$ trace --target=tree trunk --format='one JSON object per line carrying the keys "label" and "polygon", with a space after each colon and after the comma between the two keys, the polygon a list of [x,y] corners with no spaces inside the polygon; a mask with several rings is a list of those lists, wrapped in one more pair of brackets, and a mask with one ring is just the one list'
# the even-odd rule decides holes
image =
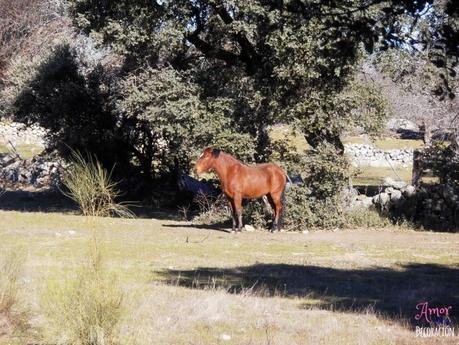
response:
{"label": "tree trunk", "polygon": [[451,142],[451,146],[456,154],[457,155],[459,155],[459,128],[457,125],[452,135]]}
{"label": "tree trunk", "polygon": [[424,121],[423,125],[424,129],[423,141],[425,147],[430,147],[432,144],[432,127],[430,122],[428,121]]}

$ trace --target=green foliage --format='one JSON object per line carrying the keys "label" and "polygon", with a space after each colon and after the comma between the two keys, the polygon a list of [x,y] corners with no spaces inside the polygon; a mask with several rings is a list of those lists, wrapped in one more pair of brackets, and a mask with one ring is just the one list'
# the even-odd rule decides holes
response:
{"label": "green foliage", "polygon": [[101,217],[115,215],[122,217],[133,217],[132,212],[122,203],[116,202],[116,198],[121,194],[118,188],[117,183],[112,181],[111,173],[107,172],[102,166],[99,161],[91,156],[85,157],[81,154],[77,152],[73,152],[71,165],[63,179],[63,184],[67,190],[62,192],[67,196],[76,202],[85,216],[99,216]]}
{"label": "green foliage", "polygon": [[323,144],[315,151],[310,152],[306,159],[307,161],[305,181],[305,185],[310,189],[313,197],[322,200],[333,197],[342,191],[345,186],[349,184],[350,174],[350,165],[348,159],[344,156],[340,155],[331,145]]}
{"label": "green foliage", "polygon": [[48,150],[56,150],[66,158],[70,155],[71,149],[90,152],[99,157],[105,166],[112,166],[116,164],[127,172],[131,171],[131,165],[129,160],[132,154],[129,146],[125,139],[123,123],[112,113],[109,101],[113,74],[101,66],[94,68],[84,75],[78,61],[75,48],[66,45],[57,47],[51,53],[32,75],[15,99],[9,111],[15,120],[29,124],[37,123],[48,130],[47,134]]}
{"label": "green foliage", "polygon": [[[359,1],[350,1],[344,5],[308,1],[301,8],[293,1],[283,3],[251,1],[232,1],[224,2],[206,1],[190,2],[186,1],[170,2],[116,1],[94,6],[90,0],[72,0],[70,4],[70,12],[76,25],[103,43],[109,44],[118,52],[127,57],[126,67],[131,71],[141,70],[140,74],[172,76],[159,87],[164,90],[174,84],[172,93],[185,89],[182,100],[169,100],[167,108],[174,105],[175,111],[189,105],[188,112],[181,111],[182,117],[193,123],[196,119],[190,114],[205,113],[216,116],[212,109],[223,105],[225,109],[218,123],[226,131],[206,138],[216,141],[223,149],[232,146],[218,141],[251,142],[255,150],[252,159],[267,160],[269,153],[266,126],[276,122],[295,122],[307,138],[316,146],[322,139],[340,146],[338,136],[348,125],[363,122],[369,124],[374,110],[380,124],[381,102],[376,101],[375,92],[358,90],[354,100],[345,103],[339,95],[346,88],[350,94],[350,85],[364,55],[362,40],[367,48],[374,45],[374,33],[364,23],[371,22],[374,29],[383,31],[384,23],[377,21],[384,14],[369,8],[348,12],[348,7],[359,6]],[[156,90],[162,93],[154,84],[162,83],[164,78],[159,77],[157,81],[151,81],[145,92]],[[178,120],[181,128],[177,130],[178,142],[183,144],[182,149],[188,149],[182,138],[183,121]],[[355,116],[350,110],[357,106],[365,116]],[[331,10],[337,14],[333,19],[320,15]],[[144,104],[149,109],[154,102],[157,106],[165,99],[160,97],[157,101]],[[132,81],[140,73],[135,72],[128,78]],[[139,80],[146,84],[146,80],[141,76]]]}
{"label": "green foliage", "polygon": [[[17,119],[27,123],[36,122],[49,129],[48,144],[68,157],[70,148],[97,155],[104,167],[116,166],[115,174],[136,178],[143,177],[152,185],[178,169],[186,169],[204,146],[218,147],[247,162],[276,160],[292,171],[303,174],[309,198],[325,205],[324,210],[333,204],[348,175],[340,135],[353,126],[361,126],[373,134],[381,129],[389,109],[379,89],[370,81],[356,78],[368,53],[391,46],[399,48],[414,43],[406,32],[407,25],[421,22],[439,34],[429,40],[445,46],[440,36],[447,31],[438,28],[429,11],[422,13],[431,3],[427,0],[366,3],[359,0],[350,0],[342,2],[317,0],[259,1],[232,0],[224,1],[115,1],[69,0],[69,13],[75,26],[87,34],[100,48],[109,47],[120,57],[115,69],[103,64],[92,65],[73,47],[65,46],[57,49],[38,69],[24,65],[33,77],[22,75],[20,81],[11,85],[7,103],[14,103],[10,109]],[[282,143],[271,143],[266,128],[279,123],[293,125],[315,150],[306,157],[293,153]],[[433,8],[431,12],[443,19],[446,12],[453,14],[455,8],[449,0],[447,5]]]}
{"label": "green foliage", "polygon": [[244,205],[243,214],[243,224],[249,224],[253,226],[258,229],[268,229],[269,226],[271,226],[273,218],[273,213],[270,206],[264,204],[264,202],[261,199],[257,200],[250,200]]}
{"label": "green foliage", "polygon": [[304,184],[296,185],[291,186],[285,193],[285,202],[284,223],[286,228],[294,230],[303,230],[306,228],[330,228],[341,226],[345,223],[344,209],[342,203],[341,193],[349,182],[350,174],[349,163],[346,157],[340,155],[332,145],[328,144],[324,144],[319,146],[317,150],[311,150],[304,157],[290,156],[294,159],[290,164],[290,171],[294,173],[301,173],[304,180]]}
{"label": "green foliage", "polygon": [[148,160],[154,163],[154,173],[158,174],[165,173],[173,169],[176,160],[182,167],[188,167],[191,160],[195,158],[204,146],[212,145],[243,158],[250,157],[254,151],[252,138],[247,134],[239,133],[232,129],[231,120],[227,115],[230,110],[226,99],[219,98],[203,102],[200,98],[200,88],[197,84],[192,82],[190,73],[178,71],[172,68],[154,68],[148,67],[130,75],[120,83],[118,109],[128,120],[133,120],[146,126],[145,134],[148,138],[146,148],[144,152]]}
{"label": "green foliage", "polygon": [[431,169],[434,175],[435,176],[439,177],[441,184],[448,184],[452,186],[459,187],[459,155],[452,145],[448,145],[444,143],[437,142],[433,145],[425,149],[422,154],[423,156],[422,161],[424,169]]}

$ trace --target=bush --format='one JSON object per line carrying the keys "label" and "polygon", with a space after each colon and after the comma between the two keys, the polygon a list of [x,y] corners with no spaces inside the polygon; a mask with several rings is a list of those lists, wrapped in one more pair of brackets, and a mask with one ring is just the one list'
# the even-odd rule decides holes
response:
{"label": "bush", "polygon": [[225,195],[221,194],[217,196],[213,196],[207,195],[203,193],[197,193],[192,202],[198,207],[199,213],[196,217],[194,217],[193,221],[203,224],[209,224],[226,222],[231,216],[227,199]]}
{"label": "bush", "polygon": [[287,229],[296,230],[301,230],[305,228],[332,228],[341,226],[345,224],[344,209],[342,203],[342,192],[349,182],[350,176],[350,170],[349,163],[346,157],[338,153],[332,145],[326,144],[320,144],[317,149],[306,153],[302,158],[294,157],[295,164],[290,164],[291,170],[294,174],[301,174],[304,180],[303,184],[291,186],[285,193],[285,201],[284,224]]}
{"label": "bush", "polygon": [[320,199],[314,197],[307,186],[303,185],[293,185],[286,193],[285,203],[284,222],[286,229],[291,230],[304,230],[308,228],[330,228],[339,227],[344,224],[344,213],[340,203],[339,195]]}
{"label": "bush", "polygon": [[266,229],[271,226],[273,219],[273,213],[271,207],[265,204],[261,198],[256,200],[249,200],[245,206],[244,204],[243,215],[243,223],[252,225],[258,229]]}
{"label": "bush", "polygon": [[64,283],[49,283],[43,301],[44,310],[50,322],[50,334],[46,335],[51,338],[54,343],[70,345],[107,345],[116,344],[116,328],[120,321],[123,311],[122,303],[124,295],[120,288],[118,278],[106,270],[103,260],[103,254],[95,231],[89,245],[88,261],[82,267],[74,278],[68,278]]}
{"label": "bush", "polygon": [[107,172],[98,161],[89,155],[86,159],[79,153],[73,151],[73,160],[67,173],[63,178],[63,183],[67,190],[62,192],[67,196],[76,202],[85,216],[107,216],[116,215],[122,217],[133,217],[132,212],[127,208],[125,204],[116,202],[121,193],[117,187],[117,183],[111,181],[111,173]]}
{"label": "bush", "polygon": [[424,168],[432,169],[433,175],[439,177],[441,184],[448,184],[452,186],[459,187],[459,155],[453,146],[438,142],[433,145],[425,149],[423,153],[422,162]]}

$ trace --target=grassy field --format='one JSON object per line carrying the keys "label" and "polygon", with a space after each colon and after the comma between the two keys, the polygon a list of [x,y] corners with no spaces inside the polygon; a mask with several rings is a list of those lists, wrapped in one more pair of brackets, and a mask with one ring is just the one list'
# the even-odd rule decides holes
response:
{"label": "grassy field", "polygon": [[[459,234],[419,232],[394,228],[382,230],[355,230],[301,233],[281,233],[255,232],[233,235],[219,229],[211,229],[173,220],[151,219],[96,219],[95,227],[103,241],[103,251],[108,269],[116,273],[125,293],[125,312],[117,334],[120,344],[403,344],[458,344],[459,338],[415,338],[415,303],[427,301],[434,305],[453,305],[457,325],[459,269]],[[0,211],[0,255],[10,250],[24,252],[25,264],[21,279],[23,305],[30,310],[32,329],[26,341],[36,344],[35,338],[51,325],[42,312],[42,297],[49,283],[73,277],[85,258],[90,237],[86,218],[71,214]],[[21,343],[20,337],[14,341],[2,333],[0,317],[0,344]]]}
{"label": "grassy field", "polygon": [[353,168],[353,170],[356,175],[353,179],[353,185],[367,185],[376,186],[383,185],[384,179],[388,177],[396,181],[401,180],[407,183],[411,183],[412,174],[412,170],[411,166],[407,167],[395,167],[394,169],[381,167],[370,167],[369,166],[365,167]]}
{"label": "grassy field", "polygon": [[[43,151],[44,148],[40,146],[31,144],[21,144],[16,147],[17,153],[24,159],[30,159],[39,154]],[[14,152],[12,148],[9,144],[0,144],[0,154],[3,153],[9,153]]]}
{"label": "grassy field", "polygon": [[395,138],[389,138],[391,137],[375,139],[376,140],[372,141],[368,138],[360,136],[352,136],[344,138],[343,142],[346,144],[370,144],[378,148],[383,150],[404,149],[417,149],[422,148],[423,144],[422,140],[403,139]]}

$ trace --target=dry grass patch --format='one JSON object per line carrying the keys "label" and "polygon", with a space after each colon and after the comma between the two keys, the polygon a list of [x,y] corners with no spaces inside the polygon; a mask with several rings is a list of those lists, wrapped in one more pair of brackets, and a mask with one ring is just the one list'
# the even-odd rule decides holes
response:
{"label": "dry grass patch", "polygon": [[23,265],[23,253],[19,250],[7,249],[0,257],[0,341],[11,341],[22,336],[29,326],[28,322],[29,316],[21,299],[21,289],[20,278]]}
{"label": "dry grass patch", "polygon": [[[459,258],[459,234],[419,232],[393,227],[376,231],[372,229],[273,234],[259,231],[234,235],[214,229],[196,228],[192,223],[153,219],[96,218],[94,225],[104,242],[105,270],[116,275],[124,298],[124,311],[114,333],[119,343],[126,344],[391,344],[430,343],[416,338],[411,324],[405,320],[413,315],[415,300],[436,296],[441,303],[457,303],[456,286]],[[29,256],[24,269],[27,286],[27,303],[37,299],[42,292],[42,281],[62,282],[66,280],[74,282],[80,272],[81,258],[87,257],[87,244],[92,235],[82,216],[57,214],[8,212],[0,211],[0,243],[5,247],[24,246]],[[51,332],[54,319],[46,319],[43,305],[33,303],[33,312],[38,316],[34,323]]]}

